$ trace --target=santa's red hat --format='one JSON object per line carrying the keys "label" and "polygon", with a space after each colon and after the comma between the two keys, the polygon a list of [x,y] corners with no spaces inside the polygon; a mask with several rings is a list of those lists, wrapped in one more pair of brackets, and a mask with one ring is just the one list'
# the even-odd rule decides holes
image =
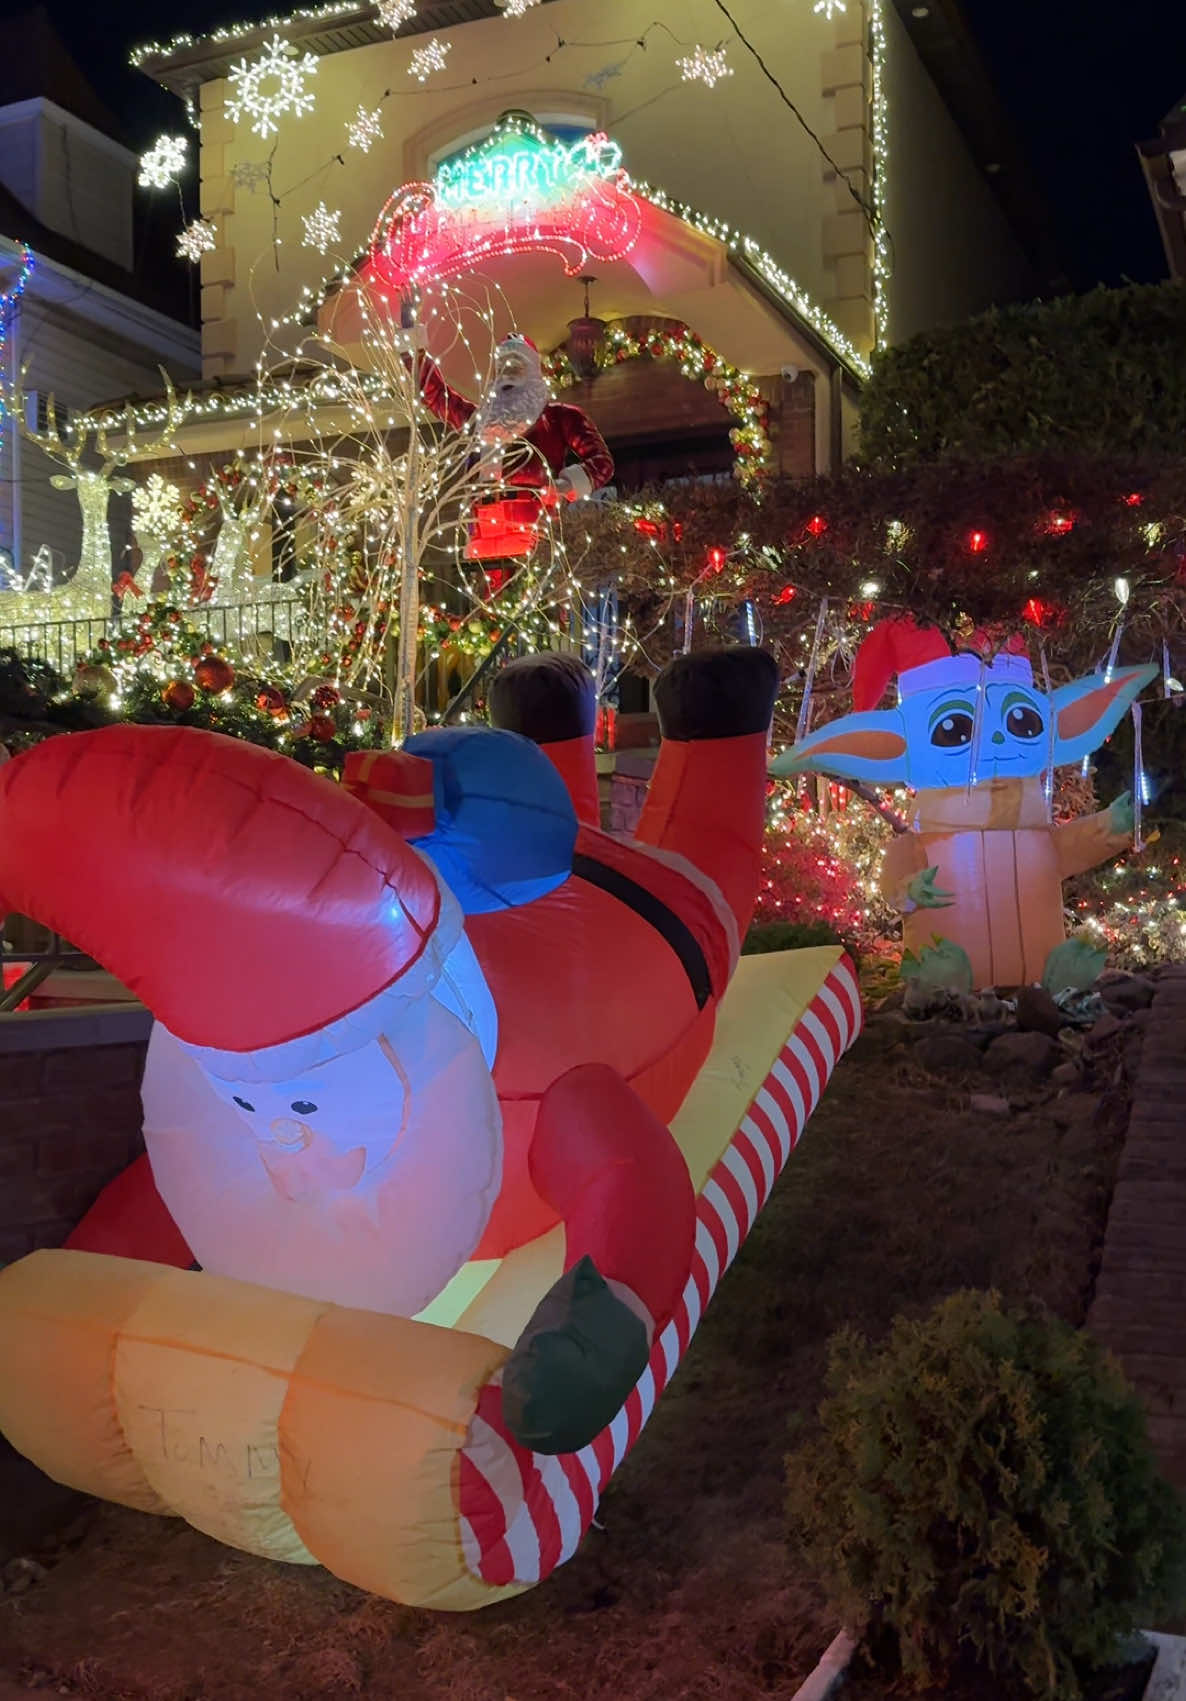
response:
{"label": "santa's red hat", "polygon": [[440,924],[446,903],[432,868],[365,804],[285,757],[247,743],[195,729],[118,726],[54,738],[5,764],[0,773],[0,904],[47,925],[108,967],[180,1040],[236,1054],[287,1044],[358,1012],[405,977],[425,991],[451,941]]}
{"label": "santa's red hat", "polygon": [[947,685],[976,685],[986,674],[993,682],[1012,681],[1032,686],[1033,674],[1021,639],[1012,639],[997,654],[990,634],[979,630],[973,634],[966,649],[957,652],[937,626],[922,626],[910,615],[886,619],[875,626],[858,651],[853,672],[853,704],[857,713],[877,708],[893,678],[897,678],[901,697]]}

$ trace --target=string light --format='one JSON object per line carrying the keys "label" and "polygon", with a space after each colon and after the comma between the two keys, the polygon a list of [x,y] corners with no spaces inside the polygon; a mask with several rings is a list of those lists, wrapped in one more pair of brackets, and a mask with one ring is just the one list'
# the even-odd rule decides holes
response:
{"label": "string light", "polygon": [[332,247],[340,243],[342,213],[340,209],[330,210],[323,200],[313,211],[302,218],[303,230],[302,244],[314,248],[323,255]]}
{"label": "string light", "polygon": [[722,47],[709,50],[697,44],[692,53],[677,60],[676,64],[684,81],[702,81],[710,90],[719,81],[734,74],[727,61],[726,50]]}
{"label": "string light", "polygon": [[380,22],[394,34],[405,24],[411,21],[416,13],[417,0],[377,0],[376,13]]}
{"label": "string light", "polygon": [[846,13],[846,0],[816,0],[813,10],[816,15],[822,14],[829,23],[837,16]]}
{"label": "string light", "polygon": [[503,9],[506,17],[511,18],[522,17],[529,10],[540,3],[540,0],[505,0]]}
{"label": "string light", "polygon": [[347,140],[349,146],[364,153],[368,153],[375,142],[382,139],[384,133],[381,124],[381,109],[377,108],[369,110],[360,104],[354,119],[347,125]]}
{"label": "string light", "polygon": [[318,60],[311,54],[300,55],[290,43],[275,35],[265,48],[261,58],[251,63],[241,59],[230,71],[229,79],[232,89],[225,102],[226,115],[236,124],[250,116],[252,132],[263,138],[278,133],[278,120],[284,116],[300,117],[313,110],[316,98],[307,85],[318,70]]}
{"label": "string light", "polygon": [[196,264],[204,253],[213,252],[217,246],[217,227],[214,222],[204,218],[199,218],[192,221],[178,235],[176,245],[177,256]]}
{"label": "string light", "polygon": [[446,43],[434,36],[428,43],[413,52],[408,68],[408,74],[423,83],[432,75],[446,68],[448,56],[452,49],[452,42]]}
{"label": "string light", "polygon": [[[3,370],[3,359],[13,318],[36,264],[32,250],[22,244],[17,280],[11,288],[0,293],[0,370]],[[6,403],[0,402],[0,442],[2,442],[2,428],[7,409]]]}
{"label": "string light", "polygon": [[188,140],[184,137],[162,135],[150,150],[140,158],[139,186],[147,188],[160,189],[166,188],[184,172],[188,163]]}

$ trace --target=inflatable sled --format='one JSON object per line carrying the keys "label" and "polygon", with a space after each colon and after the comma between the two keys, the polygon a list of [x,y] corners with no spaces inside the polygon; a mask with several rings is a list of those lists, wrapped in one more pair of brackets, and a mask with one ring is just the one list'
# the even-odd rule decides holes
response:
{"label": "inflatable sled", "polygon": [[[59,1481],[148,1511],[177,1514],[224,1542],[280,1560],[323,1564],[344,1579],[404,1603],[468,1610],[534,1584],[575,1551],[605,1485],[638,1434],[861,1019],[855,979],[838,948],[737,961],[756,890],[764,813],[766,736],[778,676],[761,651],[733,650],[680,658],[656,687],[664,741],[635,841],[615,841],[593,826],[592,692],[586,672],[565,658],[531,658],[501,675],[491,705],[498,728],[438,731],[354,762],[341,788],[255,747],[183,729],[118,728],[55,739],[9,764],[0,780],[0,902],[43,920],[107,963],[156,1015],[143,1086],[147,1153],[101,1199],[64,1251],[33,1254],[0,1274],[0,1429]],[[70,823],[85,818],[96,850],[83,883],[69,864]]]}

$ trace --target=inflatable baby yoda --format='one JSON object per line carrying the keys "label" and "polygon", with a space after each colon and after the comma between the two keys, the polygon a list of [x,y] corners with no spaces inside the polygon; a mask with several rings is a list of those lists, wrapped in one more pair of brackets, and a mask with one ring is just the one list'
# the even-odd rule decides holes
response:
{"label": "inflatable baby yoda", "polygon": [[[1047,695],[1035,688],[1031,665],[1022,653],[954,653],[942,633],[907,618],[880,623],[862,646],[854,672],[854,713],[817,730],[776,760],[771,771],[780,777],[810,772],[884,785],[908,785],[915,793],[912,831],[895,838],[886,853],[882,890],[903,912],[904,945],[918,956],[939,934],[967,953],[975,987],[1025,986],[1042,980],[1052,954],[1065,944],[1062,882],[1123,852],[1134,826],[1128,793],[1100,813],[1061,825],[1050,822],[1041,778],[1046,769],[1080,761],[1104,742],[1157,670],[1151,664],[1080,678]],[[893,675],[898,679],[898,706],[878,708]]]}

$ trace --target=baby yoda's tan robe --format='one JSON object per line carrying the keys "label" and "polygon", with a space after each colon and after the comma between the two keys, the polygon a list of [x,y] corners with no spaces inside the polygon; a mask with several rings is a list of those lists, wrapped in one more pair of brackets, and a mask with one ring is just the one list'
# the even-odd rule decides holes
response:
{"label": "baby yoda's tan robe", "polygon": [[[917,953],[939,935],[960,945],[970,958],[976,988],[1018,986],[1040,982],[1048,955],[1065,939],[1062,882],[1123,852],[1130,838],[1112,831],[1110,809],[1060,826],[1048,823],[1041,779],[996,779],[968,788],[921,790],[915,800],[915,831],[896,836],[886,852],[881,886],[890,901],[903,910],[904,946]],[[953,894],[954,902],[944,908],[920,908],[910,902],[906,889],[915,876],[932,866],[938,867],[935,888]]]}

